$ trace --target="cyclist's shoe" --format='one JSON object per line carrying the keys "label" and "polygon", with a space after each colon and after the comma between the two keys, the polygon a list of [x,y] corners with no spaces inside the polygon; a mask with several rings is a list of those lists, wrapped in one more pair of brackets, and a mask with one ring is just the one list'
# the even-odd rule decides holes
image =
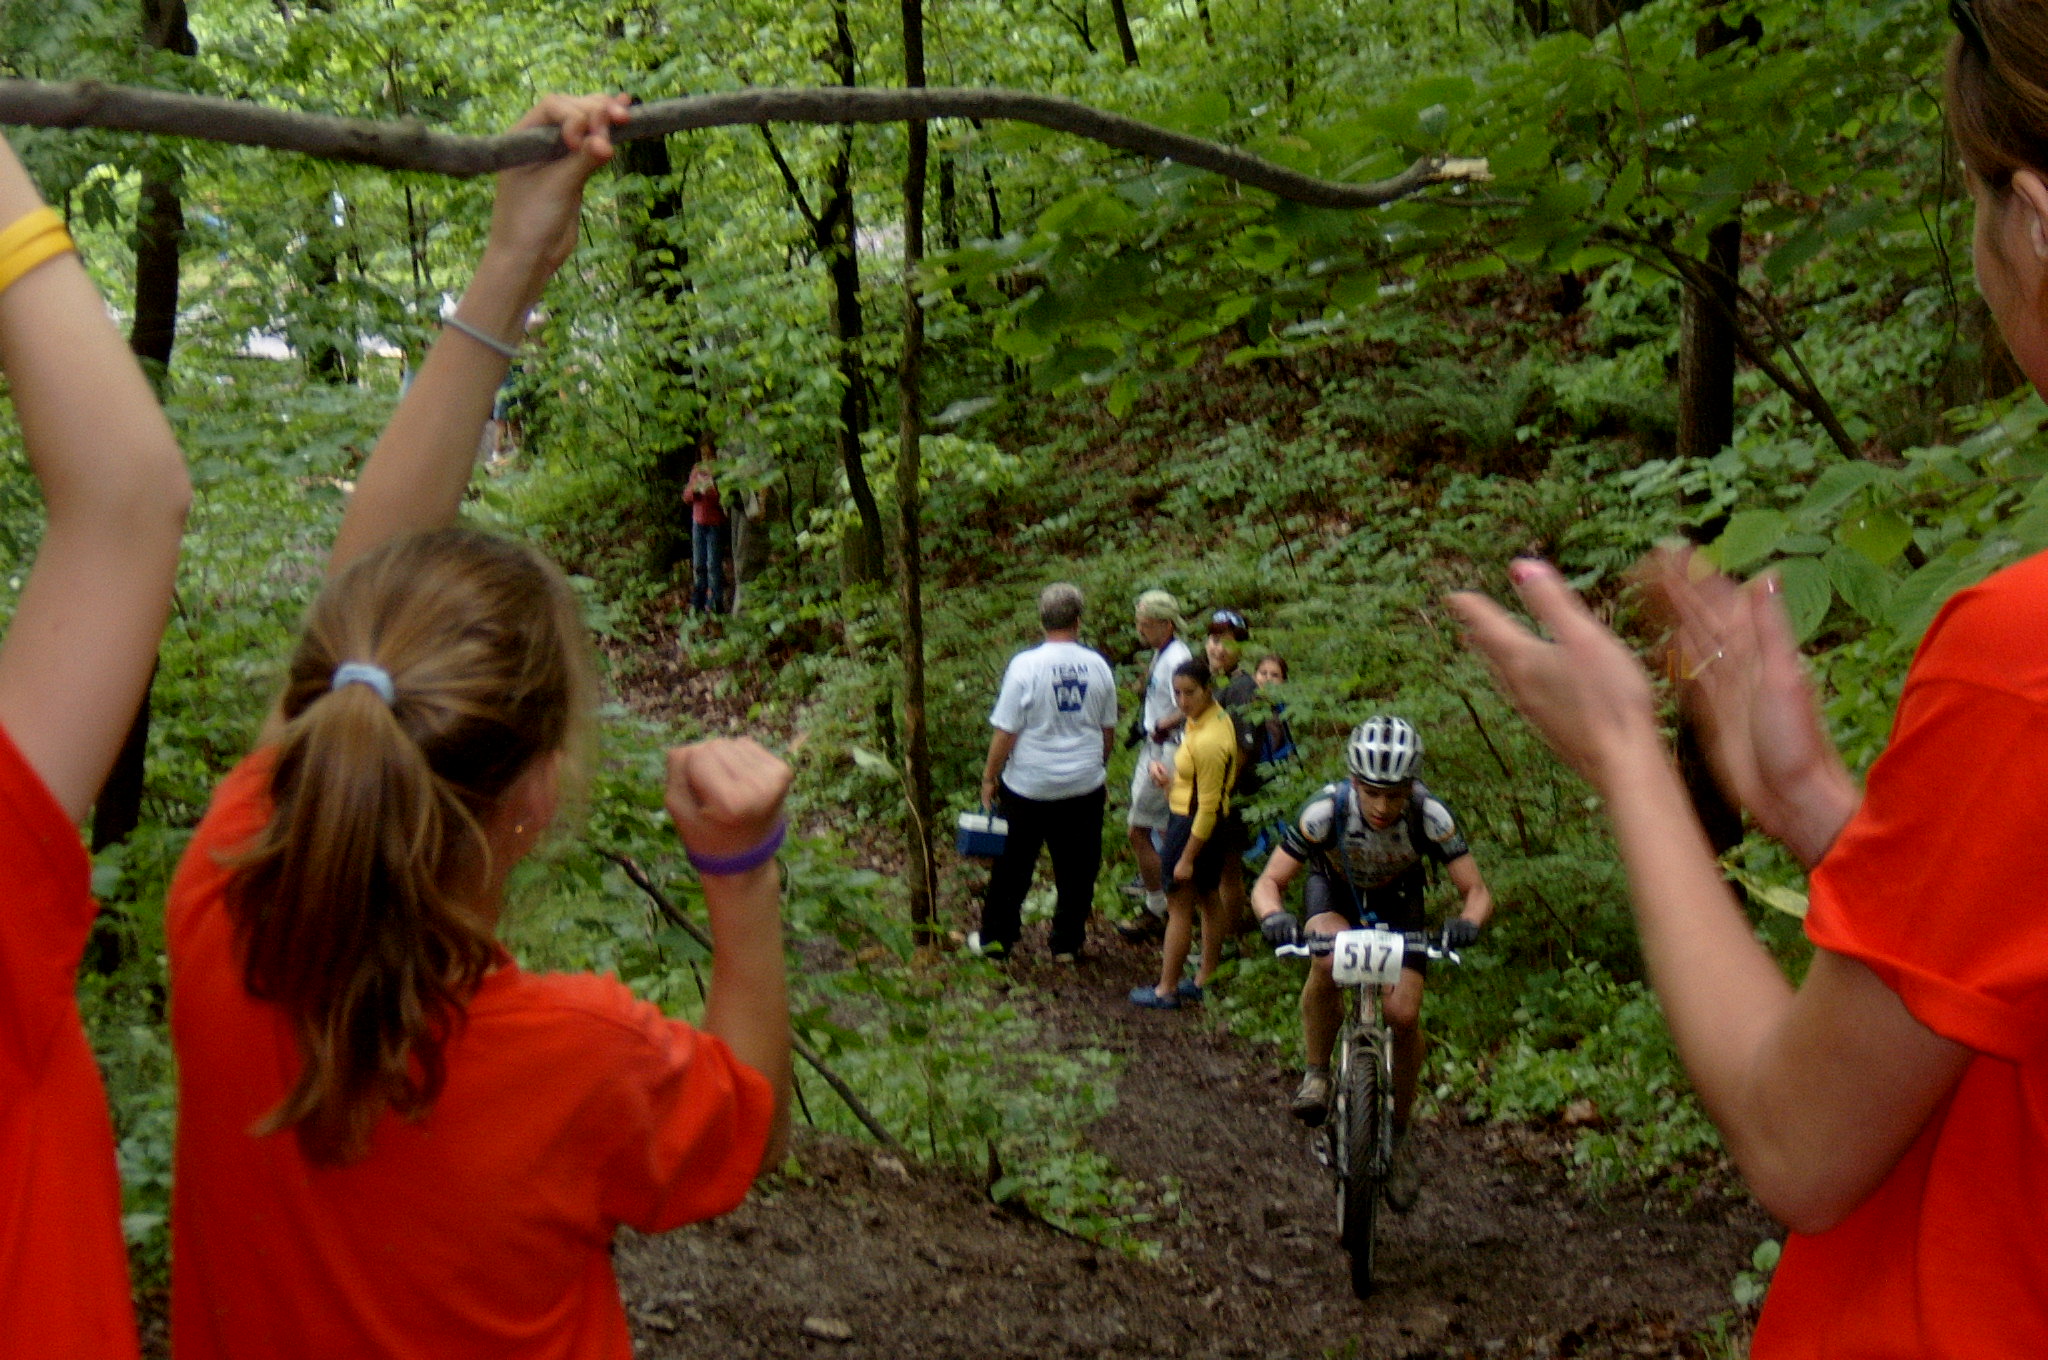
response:
{"label": "cyclist's shoe", "polygon": [[1185,1002],[1201,1003],[1204,999],[1205,989],[1192,979],[1184,977],[1178,983],[1176,993],[1179,999]]}
{"label": "cyclist's shoe", "polygon": [[1404,1214],[1412,1210],[1418,1199],[1421,1179],[1407,1134],[1403,1132],[1396,1134],[1384,1184],[1385,1198],[1390,1208]]}
{"label": "cyclist's shoe", "polygon": [[1332,1092],[1331,1078],[1327,1070],[1308,1069],[1291,1101],[1291,1109],[1294,1116],[1310,1127],[1320,1127],[1327,1118]]}
{"label": "cyclist's shoe", "polygon": [[1153,985],[1144,985],[1132,989],[1128,995],[1129,1002],[1139,1008],[1169,1010],[1179,1009],[1181,1003],[1177,996],[1161,995]]}

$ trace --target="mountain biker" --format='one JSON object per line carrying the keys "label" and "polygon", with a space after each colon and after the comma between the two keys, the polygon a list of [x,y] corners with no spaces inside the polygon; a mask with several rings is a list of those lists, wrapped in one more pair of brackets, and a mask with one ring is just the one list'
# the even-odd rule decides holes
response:
{"label": "mountain biker", "polygon": [[[1404,932],[1424,929],[1425,860],[1440,864],[1463,899],[1460,914],[1447,923],[1446,942],[1455,949],[1472,942],[1493,911],[1493,897],[1449,810],[1416,778],[1423,746],[1413,726],[1399,717],[1374,714],[1353,730],[1347,744],[1348,780],[1323,786],[1288,828],[1251,894],[1264,939],[1274,946],[1295,942],[1303,932],[1329,934],[1371,923]],[[1414,1204],[1420,1183],[1405,1140],[1425,1044],[1419,1022],[1427,961],[1410,956],[1398,985],[1383,991],[1383,1012],[1394,1037],[1393,1059],[1395,1143],[1385,1189],[1389,1204],[1404,1212]],[[1291,1104],[1294,1114],[1312,1127],[1327,1117],[1332,1087],[1329,1064],[1341,1018],[1341,1000],[1327,956],[1314,960],[1300,998],[1307,1068]],[[1303,902],[1304,926],[1283,908],[1285,891],[1305,865],[1310,871]]]}

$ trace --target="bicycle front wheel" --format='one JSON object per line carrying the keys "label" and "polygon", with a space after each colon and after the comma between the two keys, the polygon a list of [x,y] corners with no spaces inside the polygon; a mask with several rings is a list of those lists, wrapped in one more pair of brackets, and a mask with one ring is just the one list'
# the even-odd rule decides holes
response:
{"label": "bicycle front wheel", "polygon": [[1338,1145],[1338,1195],[1341,1244],[1349,1254],[1353,1293],[1363,1300],[1373,1288],[1375,1222],[1384,1176],[1383,1150],[1379,1147],[1382,1118],[1381,1102],[1388,1097],[1381,1084],[1381,1062],[1375,1041],[1362,1036],[1346,1043],[1337,1094],[1335,1140]]}

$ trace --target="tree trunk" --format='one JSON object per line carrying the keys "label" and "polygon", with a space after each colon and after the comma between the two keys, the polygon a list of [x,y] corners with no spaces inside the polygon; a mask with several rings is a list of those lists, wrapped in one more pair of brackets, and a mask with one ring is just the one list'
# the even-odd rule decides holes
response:
{"label": "tree trunk", "polygon": [[1707,255],[1710,297],[1689,288],[1682,291],[1679,357],[1679,414],[1676,451],[1680,457],[1707,457],[1732,443],[1734,435],[1734,384],[1736,365],[1736,278],[1739,270],[1742,233],[1739,219],[1718,225],[1709,233]]}
{"label": "tree trunk", "polygon": [[[821,249],[825,252],[833,285],[832,314],[842,386],[837,436],[838,450],[862,527],[861,539],[850,562],[856,580],[879,581],[885,566],[886,538],[879,510],[865,472],[862,443],[868,422],[867,385],[860,349],[865,327],[861,305],[856,210],[851,175],[853,128],[842,128],[839,153],[831,172],[831,197],[821,219]],[[852,87],[858,73],[845,0],[834,0],[835,56],[841,84]]]}
{"label": "tree trunk", "polygon": [[345,385],[354,380],[353,354],[336,342],[335,314],[332,309],[340,284],[339,261],[341,252],[329,233],[336,229],[328,220],[328,207],[325,203],[317,205],[310,221],[299,272],[307,307],[316,322],[307,343],[301,346],[310,378],[327,385]]}
{"label": "tree trunk", "polygon": [[[1680,457],[1708,457],[1733,443],[1735,422],[1734,391],[1738,337],[1738,287],[1742,242],[1741,220],[1737,217],[1710,229],[1702,278],[1705,291],[1688,286],[1682,293],[1678,379],[1680,400],[1677,452]],[[1755,19],[1747,17],[1741,27],[1731,27],[1715,14],[1696,32],[1695,55],[1701,58],[1741,40],[1754,41],[1762,35]]]}
{"label": "tree trunk", "polygon": [[1139,66],[1139,56],[1132,32],[1128,12],[1127,0],[1109,0],[1122,56],[1127,67]]}
{"label": "tree trunk", "polygon": [[751,599],[750,587],[768,562],[772,545],[771,528],[774,516],[774,503],[781,494],[774,486],[741,498],[738,513],[729,514],[732,531],[733,589],[731,611],[735,616],[744,613]]}
{"label": "tree trunk", "polygon": [[[1649,0],[1568,0],[1569,25],[1588,38],[1594,37],[1616,22],[1623,15],[1641,9]],[[1545,6],[1554,10],[1556,5]]]}
{"label": "tree trunk", "polygon": [[[137,206],[135,280],[130,345],[161,397],[168,391],[169,366],[175,344],[183,230],[180,170],[173,151],[158,146],[147,151]],[[123,840],[140,825],[154,670],[130,729],[94,807],[90,842],[95,852]],[[197,52],[184,0],[142,0],[141,33],[147,46],[189,57]]]}
{"label": "tree trunk", "polygon": [[[904,182],[904,338],[899,370],[900,440],[897,473],[897,494],[900,519],[899,560],[903,613],[905,767],[910,809],[908,858],[911,920],[921,943],[930,944],[935,923],[931,769],[927,727],[921,548],[921,393],[924,323],[917,274],[922,259],[928,142],[928,124],[916,120],[908,125],[908,152]],[[925,85],[922,0],[902,0],[907,87]]]}
{"label": "tree trunk", "polygon": [[[635,178],[644,211],[628,227],[635,292],[659,305],[668,319],[654,363],[668,394],[696,391],[699,379],[687,345],[691,286],[687,273],[689,258],[687,247],[676,242],[675,222],[682,216],[684,203],[665,137],[626,142],[618,151],[619,173]],[[647,491],[657,531],[647,545],[652,568],[665,575],[690,559],[690,524],[682,493],[706,431],[702,403],[694,400],[680,419],[666,426],[649,471]]]}
{"label": "tree trunk", "polygon": [[937,188],[940,242],[942,249],[949,251],[957,250],[960,244],[955,163],[953,156],[942,153],[938,160]]}

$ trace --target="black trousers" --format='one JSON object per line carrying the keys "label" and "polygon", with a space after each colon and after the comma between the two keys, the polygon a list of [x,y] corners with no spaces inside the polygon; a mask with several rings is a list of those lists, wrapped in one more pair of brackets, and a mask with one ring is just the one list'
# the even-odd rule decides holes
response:
{"label": "black trousers", "polygon": [[980,925],[983,943],[1015,948],[1021,933],[1021,911],[1042,847],[1050,851],[1057,893],[1049,950],[1055,954],[1081,951],[1101,860],[1101,833],[1107,793],[1106,785],[1089,793],[1066,799],[1038,800],[1023,797],[1002,784],[999,795],[1000,809],[1010,825],[1004,851],[992,870]]}

